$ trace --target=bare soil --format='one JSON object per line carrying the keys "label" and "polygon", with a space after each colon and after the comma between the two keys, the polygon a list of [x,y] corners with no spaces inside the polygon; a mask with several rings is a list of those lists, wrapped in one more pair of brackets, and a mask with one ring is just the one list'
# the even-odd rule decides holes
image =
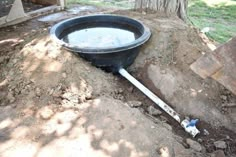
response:
{"label": "bare soil", "polygon": [[[40,22],[36,19],[17,25],[0,29],[0,114],[0,156],[4,157],[23,156],[27,157],[54,156],[89,156],[136,156],[172,156],[186,157],[193,156],[212,156],[220,152],[230,157],[236,156],[236,138],[235,129],[236,123],[235,96],[212,79],[203,80],[189,69],[189,65],[204,53],[209,53],[210,51],[196,29],[185,24],[176,17],[159,14],[142,14],[130,11],[116,11],[112,14],[125,15],[143,21],[152,31],[152,38],[142,49],[134,64],[128,70],[139,80],[174,108],[182,115],[200,119],[198,126],[202,132],[197,138],[193,139],[175,122],[163,112],[159,115],[150,115],[148,107],[154,104],[128,82],[119,76],[108,73],[94,67],[78,56],[67,51],[60,47],[50,39],[48,32],[50,28],[56,21],[44,23]],[[143,103],[141,107],[133,108],[128,105],[133,100]],[[97,13],[104,13],[104,9],[98,9],[94,12],[81,12],[74,16]],[[213,144],[217,141],[226,142],[226,148],[218,148]]]}

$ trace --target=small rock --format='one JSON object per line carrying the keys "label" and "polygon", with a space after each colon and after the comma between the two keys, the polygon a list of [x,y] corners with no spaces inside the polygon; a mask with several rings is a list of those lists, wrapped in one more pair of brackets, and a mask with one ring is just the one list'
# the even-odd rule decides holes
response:
{"label": "small rock", "polygon": [[160,54],[158,54],[158,58],[162,58],[163,56]]}
{"label": "small rock", "polygon": [[157,109],[152,106],[149,106],[148,108],[148,112],[150,115],[157,116],[162,114],[162,112],[161,111]]}
{"label": "small rock", "polygon": [[20,112],[19,116],[20,114],[20,118],[21,117],[25,116],[25,113],[24,112]]}
{"label": "small rock", "polygon": [[37,31],[34,29],[32,29],[31,32],[34,33]]}
{"label": "small rock", "polygon": [[0,106],[7,106],[7,103],[2,102],[1,104],[0,102]]}
{"label": "small rock", "polygon": [[124,96],[120,94],[116,94],[118,95],[114,96],[114,98],[120,100],[124,100]]}
{"label": "small rock", "polygon": [[5,57],[1,56],[3,57],[0,57],[0,63],[2,63],[4,61]]}
{"label": "small rock", "polygon": [[227,100],[227,96],[225,95],[221,95],[220,98],[225,101]]}
{"label": "small rock", "polygon": [[138,101],[128,101],[127,104],[131,107],[138,107],[142,106],[142,102]]}
{"label": "small rock", "polygon": [[207,136],[209,135],[209,132],[205,129],[204,128],[203,133],[206,137]]}
{"label": "small rock", "polygon": [[166,74],[166,70],[161,70],[161,74]]}
{"label": "small rock", "polygon": [[31,85],[26,85],[25,87],[26,89],[30,89],[31,87]]}
{"label": "small rock", "polygon": [[17,106],[18,105],[14,103],[10,106],[13,108],[16,108]]}
{"label": "small rock", "polygon": [[215,147],[221,149],[226,149],[227,147],[226,142],[224,141],[215,141],[214,144]]}
{"label": "small rock", "polygon": [[204,141],[200,138],[199,138],[196,140],[200,143],[202,143]]}
{"label": "small rock", "polygon": [[65,78],[67,77],[67,74],[66,73],[62,73],[62,77]]}
{"label": "small rock", "polygon": [[8,111],[6,110],[9,110],[13,108],[10,106],[5,106],[4,109],[4,110]]}
{"label": "small rock", "polygon": [[15,98],[11,92],[9,94],[8,92],[7,98],[11,104],[12,103],[15,102]]}
{"label": "small rock", "polygon": [[38,97],[41,96],[41,92],[40,88],[37,87],[35,90],[36,97],[37,95]]}
{"label": "small rock", "polygon": [[151,129],[154,129],[155,127],[156,126],[151,126]]}
{"label": "small rock", "polygon": [[160,117],[161,121],[165,123],[166,122],[169,120],[164,116],[161,115]]}
{"label": "small rock", "polygon": [[202,147],[198,142],[191,140],[193,139],[187,138],[186,141],[187,145],[188,143],[190,147],[191,148],[196,151],[201,152],[202,151]]}
{"label": "small rock", "polygon": [[41,109],[40,114],[39,112],[40,117],[44,120],[48,120],[53,114],[52,108],[51,110],[49,107],[44,107],[46,108]]}
{"label": "small rock", "polygon": [[228,140],[232,139],[230,137],[230,136],[227,135],[226,138]]}
{"label": "small rock", "polygon": [[224,114],[228,112],[228,108],[224,107],[222,107],[221,110],[222,113]]}
{"label": "small rock", "polygon": [[221,106],[225,107],[236,107],[236,103],[226,103]]}
{"label": "small rock", "polygon": [[145,112],[144,108],[139,108],[139,110],[141,113],[145,113]]}
{"label": "small rock", "polygon": [[211,154],[210,157],[225,157],[224,151],[222,150],[217,150]]}
{"label": "small rock", "polygon": [[[79,103],[79,99],[78,95],[74,94],[70,92],[67,92],[63,94],[62,97],[64,100],[67,100],[71,102],[76,104]],[[81,97],[82,99],[85,97]]]}
{"label": "small rock", "polygon": [[28,91],[26,88],[21,90],[21,94],[26,94]]}
{"label": "small rock", "polygon": [[163,123],[162,125],[169,130],[172,131],[172,126],[166,123]]}
{"label": "small rock", "polygon": [[37,82],[33,79],[30,79],[31,84],[32,83],[33,83]]}
{"label": "small rock", "polygon": [[50,96],[53,94],[54,90],[55,89],[50,89],[48,93],[49,93]]}
{"label": "small rock", "polygon": [[132,86],[128,88],[128,90],[131,94],[133,92],[134,88],[133,86]]}
{"label": "small rock", "polygon": [[181,151],[179,150],[174,149],[177,147],[173,148],[169,146],[165,146],[163,147],[162,147],[158,149],[159,148],[156,149],[158,154],[160,154],[157,156],[164,157],[171,157],[178,156],[176,154],[178,153],[175,153]]}
{"label": "small rock", "polygon": [[14,59],[12,60],[13,64],[15,64],[19,61],[16,59]]}
{"label": "small rock", "polygon": [[123,89],[122,88],[118,88],[120,89],[116,89],[118,90],[116,91],[118,94],[122,94],[123,93]]}

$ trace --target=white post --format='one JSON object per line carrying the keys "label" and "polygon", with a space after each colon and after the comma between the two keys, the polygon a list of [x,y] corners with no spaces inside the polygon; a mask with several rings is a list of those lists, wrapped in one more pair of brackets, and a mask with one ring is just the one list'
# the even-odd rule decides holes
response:
{"label": "white post", "polygon": [[22,18],[27,16],[24,11],[23,7],[22,2],[21,0],[15,0],[8,15],[7,14],[6,22],[12,21],[17,19]]}
{"label": "white post", "polygon": [[66,3],[64,2],[67,0],[59,0],[59,5],[60,5],[62,10],[66,9],[65,8]]}

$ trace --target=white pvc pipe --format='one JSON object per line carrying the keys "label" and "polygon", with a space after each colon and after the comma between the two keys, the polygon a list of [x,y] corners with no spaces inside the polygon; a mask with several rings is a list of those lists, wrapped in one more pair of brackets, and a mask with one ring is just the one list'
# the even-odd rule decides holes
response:
{"label": "white pvc pipe", "polygon": [[143,85],[131,75],[124,69],[122,67],[119,71],[119,72],[122,76],[128,80],[141,91],[155,103],[162,109],[172,117],[178,122],[180,123],[180,118],[178,114],[169,106],[163,101],[153,93],[147,88]]}

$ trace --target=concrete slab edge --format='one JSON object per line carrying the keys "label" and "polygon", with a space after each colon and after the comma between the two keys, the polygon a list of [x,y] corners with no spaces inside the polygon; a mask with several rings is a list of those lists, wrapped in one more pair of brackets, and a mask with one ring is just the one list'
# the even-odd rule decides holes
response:
{"label": "concrete slab edge", "polygon": [[13,25],[32,19],[39,16],[45,15],[51,13],[53,13],[57,11],[61,11],[62,9],[62,7],[60,6],[54,5],[52,6],[51,6],[40,9],[26,13],[26,16],[21,18],[18,18],[18,19],[7,22],[6,20],[7,16],[1,17],[0,20],[0,28]]}

